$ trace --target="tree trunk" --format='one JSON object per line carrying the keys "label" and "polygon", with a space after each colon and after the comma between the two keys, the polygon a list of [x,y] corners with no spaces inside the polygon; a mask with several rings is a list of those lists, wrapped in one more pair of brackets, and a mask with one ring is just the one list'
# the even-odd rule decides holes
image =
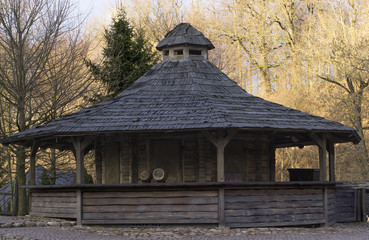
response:
{"label": "tree trunk", "polygon": [[23,216],[27,214],[28,208],[27,200],[26,189],[20,187],[26,185],[25,163],[26,157],[26,152],[24,147],[18,146],[16,149],[16,162],[17,160],[16,166],[18,189],[18,215]]}
{"label": "tree trunk", "polygon": [[264,45],[262,48],[262,55],[260,61],[260,69],[259,67],[260,77],[261,91],[263,96],[269,96],[272,91],[271,83],[269,74],[268,63],[267,55],[266,50]]}
{"label": "tree trunk", "polygon": [[[18,187],[18,215],[22,216],[27,214],[28,212],[28,207],[27,200],[26,189],[20,187],[26,185],[26,173],[25,169],[26,155],[26,151],[24,147],[22,146],[17,146],[16,149],[16,171]],[[23,96],[20,96],[18,100],[17,111],[17,123],[18,129],[20,132],[25,130],[26,128],[25,102]]]}
{"label": "tree trunk", "polygon": [[359,143],[357,147],[359,154],[360,152],[359,158],[360,156],[361,174],[363,179],[369,179],[369,155],[368,150],[366,146],[366,142],[364,134],[363,126],[362,121],[362,106],[363,92],[362,90],[358,91],[358,92],[350,94],[353,112],[353,124],[355,128],[355,129],[359,134],[362,139],[360,143]]}

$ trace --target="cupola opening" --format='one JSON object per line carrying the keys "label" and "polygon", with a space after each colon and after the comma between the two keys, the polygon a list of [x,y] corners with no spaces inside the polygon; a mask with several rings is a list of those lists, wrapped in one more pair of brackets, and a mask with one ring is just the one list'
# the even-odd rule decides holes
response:
{"label": "cupola opening", "polygon": [[183,49],[178,49],[180,50],[174,50],[174,55],[183,55]]}
{"label": "cupola opening", "polygon": [[190,49],[189,51],[189,55],[193,55],[200,56],[202,55],[202,51],[200,50],[196,50]]}
{"label": "cupola opening", "polygon": [[170,60],[188,59],[189,58],[200,60],[202,59],[207,60],[208,58],[208,50],[214,49],[214,47],[210,40],[206,38],[203,34],[188,23],[181,23],[175,27],[172,31],[168,32],[163,40],[159,42],[156,48],[161,51],[162,51],[163,61]]}

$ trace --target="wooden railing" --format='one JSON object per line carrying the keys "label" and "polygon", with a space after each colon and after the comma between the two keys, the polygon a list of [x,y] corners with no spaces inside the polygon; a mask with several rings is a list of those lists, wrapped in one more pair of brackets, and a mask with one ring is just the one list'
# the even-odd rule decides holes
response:
{"label": "wooden railing", "polygon": [[328,225],[335,222],[335,184],[320,182],[294,182],[272,183],[257,182],[251,183],[241,182],[243,183],[192,183],[170,184],[161,183],[153,184],[96,185],[48,186],[31,186],[31,215],[64,218],[75,218],[79,224],[217,224],[232,227],[290,226],[297,225],[312,225],[321,224]]}

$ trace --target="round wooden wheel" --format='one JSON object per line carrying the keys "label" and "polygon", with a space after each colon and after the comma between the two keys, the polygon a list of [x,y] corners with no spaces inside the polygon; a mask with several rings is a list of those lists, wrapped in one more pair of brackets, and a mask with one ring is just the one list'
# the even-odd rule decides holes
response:
{"label": "round wooden wheel", "polygon": [[150,171],[146,169],[141,169],[143,170],[140,170],[138,175],[139,179],[143,181],[143,182],[147,182],[151,181],[151,175]]}
{"label": "round wooden wheel", "polygon": [[153,176],[154,180],[158,181],[159,182],[164,180],[165,178],[165,174],[164,170],[160,168],[155,168],[157,169],[153,170]]}

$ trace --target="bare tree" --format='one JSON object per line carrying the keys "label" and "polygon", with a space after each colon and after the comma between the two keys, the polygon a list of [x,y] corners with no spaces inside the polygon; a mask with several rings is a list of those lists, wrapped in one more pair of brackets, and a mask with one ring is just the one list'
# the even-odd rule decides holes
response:
{"label": "bare tree", "polygon": [[127,9],[127,13],[133,24],[136,29],[142,29],[145,33],[151,42],[151,44],[156,45],[159,41],[163,39],[166,33],[173,29],[176,25],[184,21],[185,11],[184,0],[153,0],[149,1],[145,0],[126,0]]}
{"label": "bare tree", "polygon": [[318,76],[323,80],[337,87],[342,93],[345,99],[343,103],[345,108],[344,114],[348,116],[348,123],[354,127],[362,138],[361,142],[355,150],[360,156],[358,164],[362,172],[361,175],[369,179],[369,156],[365,136],[365,130],[369,129],[365,124],[368,118],[365,109],[367,105],[369,78],[369,60],[367,54],[369,50],[369,35],[367,30],[368,20],[367,14],[369,10],[366,1],[354,0],[339,0],[321,5],[322,10],[319,18],[321,26],[320,31],[319,46],[319,50],[318,54],[320,61],[324,64]]}
{"label": "bare tree", "polygon": [[[83,73],[77,58],[86,52],[79,49],[81,36],[78,32],[81,22],[78,16],[74,14],[74,7],[69,0],[0,0],[0,51],[5,54],[0,58],[0,95],[12,108],[13,129],[7,135],[30,128],[35,124],[47,121],[65,112],[72,102],[78,99],[72,94],[83,92],[88,84],[83,82]],[[19,186],[25,185],[26,181],[25,171],[27,154],[24,147],[17,146],[15,151],[16,159],[16,171]],[[24,215],[27,211],[25,189],[19,188],[19,215]],[[68,100],[64,99],[69,96]]]}

